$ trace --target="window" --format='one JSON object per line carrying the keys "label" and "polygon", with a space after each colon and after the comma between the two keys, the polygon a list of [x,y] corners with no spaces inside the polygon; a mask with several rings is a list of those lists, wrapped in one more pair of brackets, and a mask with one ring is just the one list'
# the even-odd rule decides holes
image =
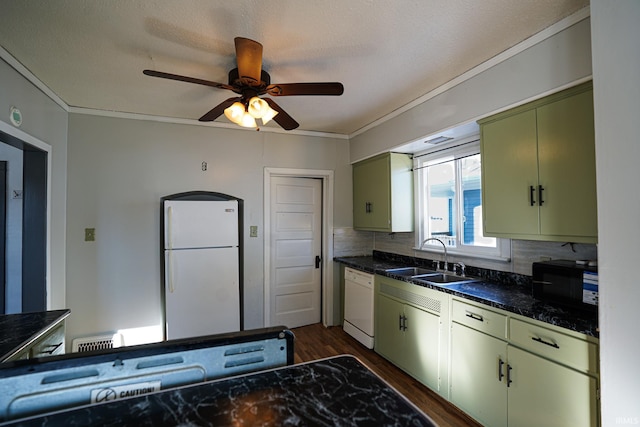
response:
{"label": "window", "polygon": [[[483,236],[482,214],[481,157],[479,151],[479,141],[473,140],[454,147],[415,155],[414,160],[414,167],[416,171],[416,216],[417,222],[416,247],[420,248],[423,241],[429,238],[438,238],[446,245],[449,253],[496,259],[508,259],[510,251],[510,240]],[[442,251],[441,245],[436,240],[424,243],[424,250]]]}

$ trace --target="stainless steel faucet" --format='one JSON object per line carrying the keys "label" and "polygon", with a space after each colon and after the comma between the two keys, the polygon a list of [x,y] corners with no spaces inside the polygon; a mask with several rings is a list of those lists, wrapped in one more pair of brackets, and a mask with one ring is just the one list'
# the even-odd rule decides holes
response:
{"label": "stainless steel faucet", "polygon": [[433,237],[432,237],[425,239],[422,243],[419,249],[422,250],[424,246],[427,242],[432,240],[437,241],[441,244],[442,244],[444,252],[444,270],[448,272],[448,261],[446,245],[445,244],[441,239]]}

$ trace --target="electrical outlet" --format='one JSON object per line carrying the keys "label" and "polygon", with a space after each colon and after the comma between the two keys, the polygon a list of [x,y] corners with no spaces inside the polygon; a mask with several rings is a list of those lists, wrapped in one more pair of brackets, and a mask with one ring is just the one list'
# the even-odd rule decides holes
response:
{"label": "electrical outlet", "polygon": [[250,237],[258,237],[258,226],[257,226],[253,225],[255,226],[250,226]]}
{"label": "electrical outlet", "polygon": [[95,228],[85,228],[85,241],[95,241]]}
{"label": "electrical outlet", "polygon": [[541,256],[540,255],[539,260],[544,262],[545,261],[550,261],[553,259],[549,256]]}

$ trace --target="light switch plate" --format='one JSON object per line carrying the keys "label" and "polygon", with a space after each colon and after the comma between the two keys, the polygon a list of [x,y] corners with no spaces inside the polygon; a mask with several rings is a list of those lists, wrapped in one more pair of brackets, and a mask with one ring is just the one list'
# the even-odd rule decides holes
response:
{"label": "light switch plate", "polygon": [[257,237],[258,235],[258,226],[252,225],[254,226],[250,226],[250,237]]}
{"label": "light switch plate", "polygon": [[85,241],[95,241],[95,228],[85,228]]}

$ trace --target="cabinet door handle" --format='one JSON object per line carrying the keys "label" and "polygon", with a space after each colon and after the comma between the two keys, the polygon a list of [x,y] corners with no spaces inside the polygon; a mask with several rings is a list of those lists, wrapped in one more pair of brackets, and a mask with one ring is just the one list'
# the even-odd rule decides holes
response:
{"label": "cabinet door handle", "polygon": [[543,193],[544,189],[542,185],[539,185],[538,188],[538,195],[539,205],[542,206],[544,202],[543,197]]}
{"label": "cabinet door handle", "polygon": [[501,382],[504,376],[503,370],[503,366],[505,363],[500,357],[498,360],[498,369],[499,381]]}
{"label": "cabinet door handle", "polygon": [[370,202],[366,202],[365,205],[365,212],[367,213],[371,213],[372,211],[372,203]]}
{"label": "cabinet door handle", "polygon": [[511,372],[512,368],[508,363],[507,366],[507,387],[509,387],[512,382],[513,382],[511,378]]}
{"label": "cabinet door handle", "polygon": [[559,349],[560,348],[558,344],[554,342],[550,342],[546,341],[539,337],[532,337],[532,340],[549,346],[554,348]]}
{"label": "cabinet door handle", "polygon": [[530,206],[534,206],[536,202],[535,201],[535,190],[534,186],[530,186]]}
{"label": "cabinet door handle", "polygon": [[407,329],[406,320],[407,322],[407,317],[402,314],[400,314],[399,317],[399,330],[404,331],[408,330]]}
{"label": "cabinet door handle", "polygon": [[475,320],[483,322],[483,317],[480,315],[470,312],[467,311],[465,316]]}

